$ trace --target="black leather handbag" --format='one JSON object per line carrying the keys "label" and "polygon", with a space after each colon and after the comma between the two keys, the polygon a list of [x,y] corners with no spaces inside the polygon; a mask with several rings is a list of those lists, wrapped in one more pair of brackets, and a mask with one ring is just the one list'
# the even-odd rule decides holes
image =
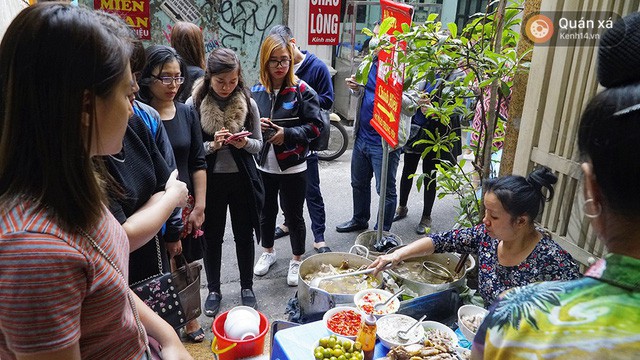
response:
{"label": "black leather handbag", "polygon": [[177,270],[171,273],[163,273],[159,240],[157,236],[155,238],[158,257],[159,274],[132,285],[130,287],[149,307],[177,330],[183,327],[190,321],[201,315],[200,282],[201,264],[197,262],[187,263],[186,258],[181,254],[175,257]]}

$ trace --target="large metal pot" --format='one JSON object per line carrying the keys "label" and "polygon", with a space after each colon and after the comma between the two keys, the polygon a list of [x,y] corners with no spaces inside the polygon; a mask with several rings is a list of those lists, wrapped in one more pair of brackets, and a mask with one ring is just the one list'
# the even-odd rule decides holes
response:
{"label": "large metal pot", "polygon": [[[456,280],[440,284],[436,284],[421,282],[405,276],[398,272],[397,268],[393,269],[387,270],[395,279],[398,285],[403,285],[421,296],[440,292],[454,288],[463,291],[466,286],[466,274],[474,265],[472,256],[468,258],[472,259],[468,261],[464,269]],[[453,274],[460,257],[456,254],[450,253],[440,253],[417,257],[406,260],[404,262],[416,262],[421,263],[425,261],[430,261],[435,262],[445,267]],[[400,246],[387,251],[390,253],[402,247]]]}
{"label": "large metal pot", "polygon": [[[298,292],[298,302],[302,313],[308,316],[314,314],[323,313],[330,309],[340,305],[349,305],[353,306],[354,294],[344,294],[330,293],[322,289],[311,287],[303,278],[319,269],[322,264],[330,264],[338,268],[343,261],[348,260],[350,267],[368,266],[373,262],[367,258],[352,253],[334,252],[315,254],[302,261],[299,271]],[[382,275],[378,273],[377,277],[382,285]]]}

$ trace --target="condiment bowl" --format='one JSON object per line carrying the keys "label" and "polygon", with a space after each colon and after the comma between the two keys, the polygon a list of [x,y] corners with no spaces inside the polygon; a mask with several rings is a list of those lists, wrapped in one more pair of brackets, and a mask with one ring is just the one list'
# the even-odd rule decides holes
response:
{"label": "condiment bowl", "polygon": [[391,292],[380,289],[366,289],[360,291],[354,295],[354,303],[363,313],[367,314],[372,312],[376,318],[386,315],[396,313],[400,306],[400,302],[397,297],[383,309],[379,311],[373,309],[374,305],[379,302],[384,302],[393,295]]}
{"label": "condiment bowl", "polygon": [[417,320],[409,316],[400,314],[390,314],[380,317],[377,321],[377,336],[382,344],[389,349],[401,345],[407,345],[419,343],[424,339],[424,329],[420,326],[415,328],[408,334],[409,338],[406,342],[398,337],[397,333],[401,330],[408,330]]}
{"label": "condiment bowl", "polygon": [[323,319],[324,324],[327,330],[330,334],[334,334],[338,336],[347,338],[354,341],[364,317],[360,310],[354,307],[340,306],[329,310],[324,314]]}

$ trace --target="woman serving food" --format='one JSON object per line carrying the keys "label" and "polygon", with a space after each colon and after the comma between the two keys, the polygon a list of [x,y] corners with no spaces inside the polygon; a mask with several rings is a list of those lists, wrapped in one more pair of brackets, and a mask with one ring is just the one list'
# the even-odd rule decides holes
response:
{"label": "woman serving food", "polygon": [[486,210],[482,224],[470,228],[456,229],[422,238],[390,254],[379,256],[369,267],[376,267],[375,274],[392,262],[394,267],[404,260],[433,253],[454,252],[478,255],[479,292],[486,306],[490,305],[502,291],[515,287],[539,281],[562,280],[577,279],[580,275],[578,266],[569,254],[564,250],[545,232],[534,225],[534,220],[542,210],[545,200],[542,188],[548,188],[550,200],[553,195],[553,185],[558,179],[548,168],[540,167],[525,178],[521,176],[506,176],[488,180],[483,186],[485,190],[483,202]]}

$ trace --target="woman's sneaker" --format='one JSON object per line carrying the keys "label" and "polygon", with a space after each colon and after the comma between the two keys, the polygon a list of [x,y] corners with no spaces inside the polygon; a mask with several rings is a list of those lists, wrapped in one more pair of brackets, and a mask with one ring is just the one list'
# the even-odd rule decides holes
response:
{"label": "woman's sneaker", "polygon": [[272,253],[267,252],[263,252],[259,259],[254,267],[254,274],[260,276],[266,275],[270,268],[276,261],[276,254],[275,249]]}
{"label": "woman's sneaker", "polygon": [[291,259],[289,264],[289,268],[287,278],[287,282],[289,286],[297,286],[298,284],[298,280],[299,268],[301,263],[302,262]]}

